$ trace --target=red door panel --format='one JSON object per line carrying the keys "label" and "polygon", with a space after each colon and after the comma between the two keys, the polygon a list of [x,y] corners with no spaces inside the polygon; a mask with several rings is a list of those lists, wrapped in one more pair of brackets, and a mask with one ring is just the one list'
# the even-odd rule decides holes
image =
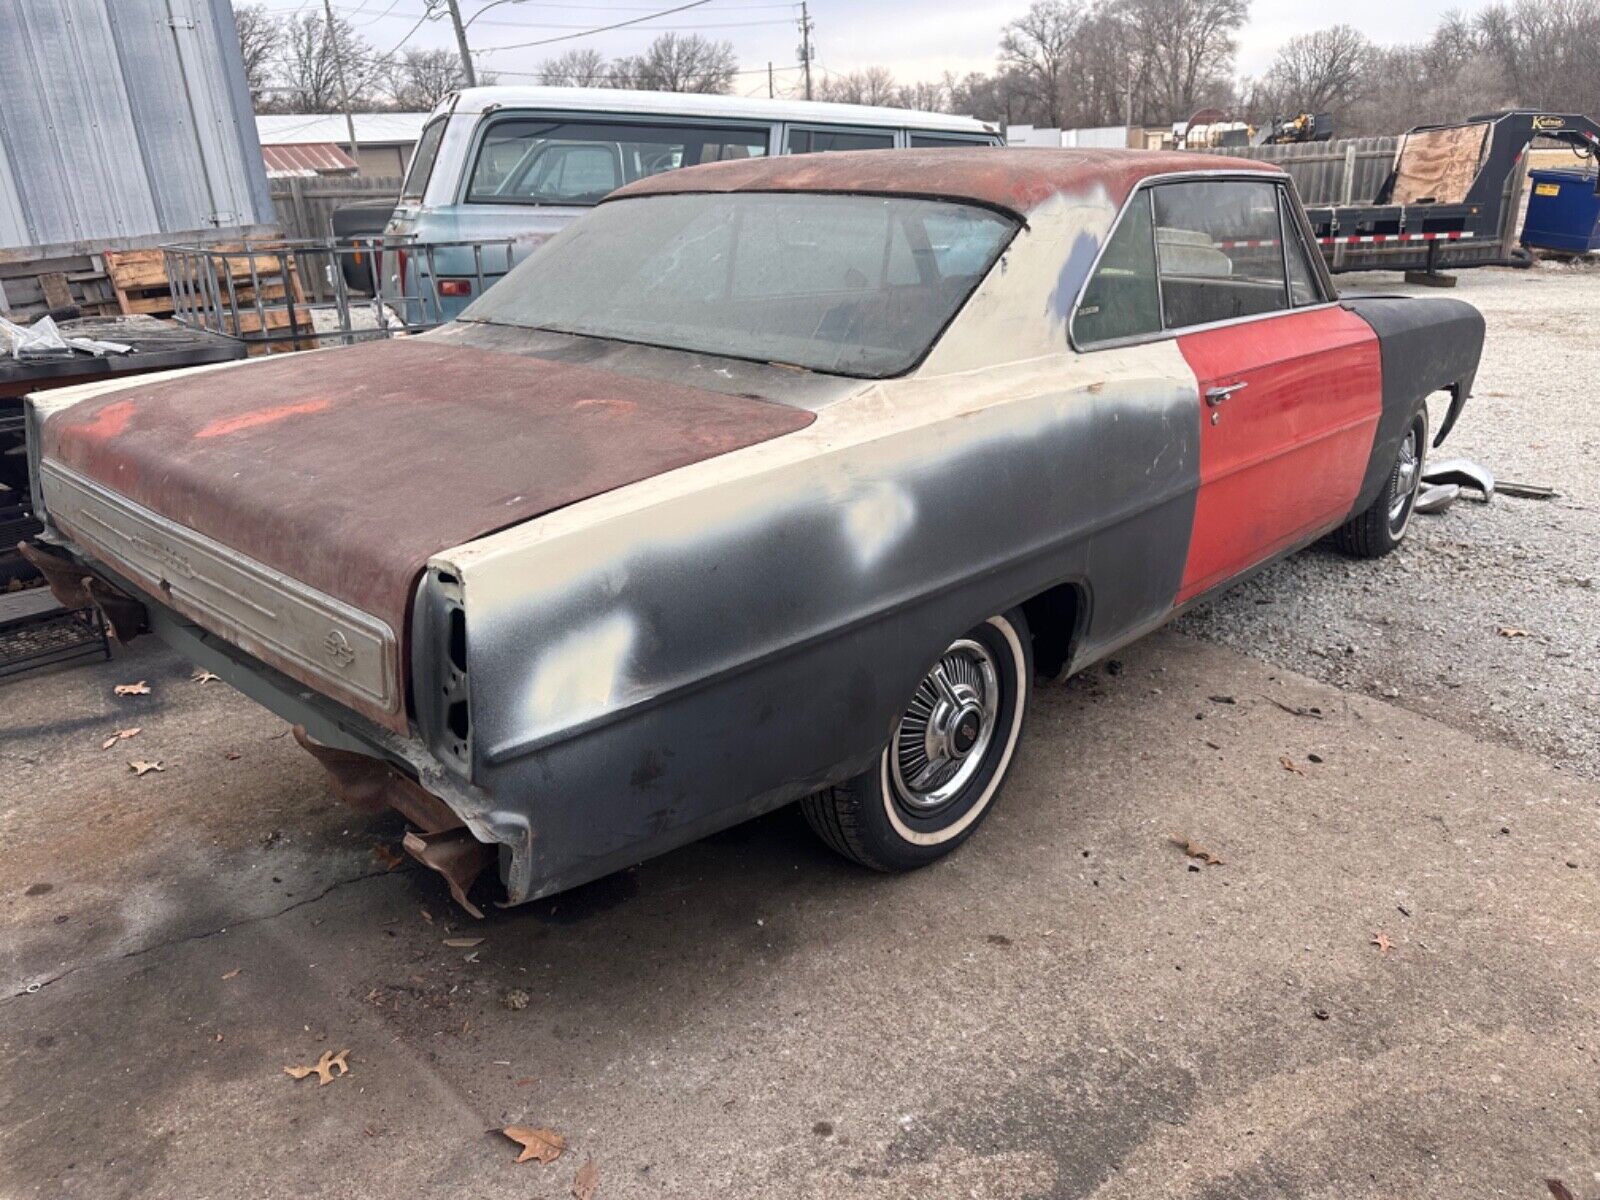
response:
{"label": "red door panel", "polygon": [[[1337,523],[1354,503],[1366,469],[1381,408],[1381,368],[1377,338],[1371,327],[1350,311],[1334,306],[1241,323],[1180,336],[1177,344],[1198,379],[1200,395],[1200,487],[1179,604]],[[1206,401],[1207,390],[1245,384],[1214,406]]]}

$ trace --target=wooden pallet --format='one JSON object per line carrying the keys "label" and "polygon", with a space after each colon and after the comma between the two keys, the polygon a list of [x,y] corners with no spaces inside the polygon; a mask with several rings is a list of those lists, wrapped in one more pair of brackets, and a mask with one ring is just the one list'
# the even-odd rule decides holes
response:
{"label": "wooden pallet", "polygon": [[[222,297],[221,325],[214,331],[256,343],[249,348],[252,354],[316,347],[312,322],[294,258],[287,255],[281,266],[270,245],[257,248],[253,257],[240,245],[218,245],[224,256],[212,259]],[[122,313],[172,317],[175,307],[162,250],[105,251],[106,267]],[[301,334],[298,346],[291,340],[266,342],[262,330],[277,333],[293,329]],[[226,281],[231,272],[233,288],[229,294]],[[289,303],[291,298],[295,308],[292,324]]]}

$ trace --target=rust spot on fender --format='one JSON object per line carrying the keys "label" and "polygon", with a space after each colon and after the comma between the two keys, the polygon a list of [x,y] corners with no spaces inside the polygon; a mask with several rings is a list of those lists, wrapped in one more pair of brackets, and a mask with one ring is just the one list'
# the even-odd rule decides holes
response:
{"label": "rust spot on fender", "polygon": [[306,415],[327,410],[332,402],[327,398],[286,404],[263,408],[252,412],[210,422],[195,433],[195,438],[202,439],[224,436],[245,430],[273,424],[298,415]]}

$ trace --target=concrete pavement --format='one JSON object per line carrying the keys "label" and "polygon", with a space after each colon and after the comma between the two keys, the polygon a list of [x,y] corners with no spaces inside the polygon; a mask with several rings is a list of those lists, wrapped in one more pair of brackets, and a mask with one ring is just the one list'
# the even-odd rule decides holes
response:
{"label": "concrete pavement", "polygon": [[[340,809],[279,721],[144,641],[117,662],[0,685],[0,1197],[564,1196],[586,1157],[601,1170],[600,1196],[1019,1197],[1543,1196],[1547,1176],[1600,1196],[1600,786],[1418,715],[1169,632],[1130,647],[1119,664],[1039,693],[1017,773],[981,833],[951,859],[912,877],[881,878],[832,858],[790,809],[569,894],[475,923],[455,913],[438,878],[373,856],[399,829]],[[516,1148],[493,1130],[513,1122],[557,1129],[571,1148],[553,1165],[513,1164]],[[352,1071],[324,1088],[281,1070],[344,1048]],[[112,685],[144,678],[152,696],[116,700]],[[1215,853],[1218,867],[1185,856],[1174,835]],[[162,759],[167,769],[134,779],[127,759]],[[103,738],[137,724],[140,734],[102,752]]]}

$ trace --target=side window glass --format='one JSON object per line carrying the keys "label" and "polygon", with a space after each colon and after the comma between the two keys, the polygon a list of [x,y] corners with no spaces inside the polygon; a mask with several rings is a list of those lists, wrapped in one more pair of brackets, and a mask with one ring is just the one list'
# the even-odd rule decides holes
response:
{"label": "side window glass", "polygon": [[801,154],[819,152],[894,148],[894,137],[893,133],[872,134],[841,130],[791,128],[787,132],[786,149],[788,154]]}
{"label": "side window glass", "polygon": [[1154,189],[1155,231],[1164,320],[1167,328],[1183,328],[1284,310],[1288,307],[1277,185],[1269,182],[1222,180],[1167,184]]}
{"label": "side window glass", "polygon": [[420,199],[425,191],[435,163],[447,121],[447,117],[439,117],[430,122],[424,129],[418,141],[401,190],[402,197]]}
{"label": "side window glass", "polygon": [[1149,193],[1138,192],[1111,237],[1074,313],[1072,329],[1073,339],[1080,348],[1108,341],[1159,332],[1162,326]]}
{"label": "side window glass", "polygon": [[1288,277],[1292,303],[1296,307],[1320,303],[1323,299],[1320,283],[1311,261],[1287,192],[1280,188],[1280,201],[1289,272]]}

